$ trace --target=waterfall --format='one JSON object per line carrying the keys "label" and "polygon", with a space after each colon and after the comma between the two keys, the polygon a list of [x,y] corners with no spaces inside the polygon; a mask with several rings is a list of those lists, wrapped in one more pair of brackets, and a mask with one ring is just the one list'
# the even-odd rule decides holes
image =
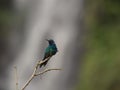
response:
{"label": "waterfall", "polygon": [[58,49],[59,50],[57,54],[51,58],[47,66],[47,68],[60,68],[63,70],[59,71],[53,71],[46,73],[42,76],[35,78],[31,83],[26,89],[27,90],[71,90],[77,82],[77,78],[80,60],[80,55],[82,51],[81,43],[80,41],[82,37],[82,33],[83,33],[81,21],[82,21],[82,17],[83,1],[81,0],[31,0],[16,0],[15,2],[16,8],[18,8],[19,9],[21,13],[26,12],[26,21],[24,30],[25,32],[25,36],[23,44],[21,49],[19,53],[16,57],[15,61],[11,66],[9,71],[10,75],[9,80],[9,90],[14,90],[15,88],[15,83],[13,67],[15,65],[18,67],[19,83],[20,88],[26,81],[31,74],[35,65],[35,63],[43,57],[43,54],[45,49],[48,43],[44,40],[46,39],[54,39],[57,45]]}

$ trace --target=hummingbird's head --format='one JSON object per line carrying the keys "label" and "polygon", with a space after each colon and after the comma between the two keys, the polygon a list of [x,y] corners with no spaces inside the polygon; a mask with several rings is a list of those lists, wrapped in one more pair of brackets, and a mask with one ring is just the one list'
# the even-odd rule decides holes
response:
{"label": "hummingbird's head", "polygon": [[54,40],[50,39],[45,39],[48,41],[49,45],[55,44]]}

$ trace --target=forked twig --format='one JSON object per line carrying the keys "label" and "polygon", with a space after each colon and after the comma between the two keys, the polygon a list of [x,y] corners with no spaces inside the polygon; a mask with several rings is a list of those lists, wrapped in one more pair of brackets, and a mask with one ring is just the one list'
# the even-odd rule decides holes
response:
{"label": "forked twig", "polygon": [[52,57],[50,57],[46,58],[44,61],[40,60],[42,61],[38,61],[38,63],[36,65],[34,70],[32,74],[28,80],[22,88],[21,90],[25,90],[25,89],[30,83],[34,78],[36,76],[41,75],[49,71],[54,70],[62,70],[60,69],[47,69],[41,72],[37,73],[37,70],[39,66],[50,59]]}
{"label": "forked twig", "polygon": [[54,70],[62,70],[60,69],[47,69],[43,71],[36,74],[34,75],[37,76],[41,75],[49,71]]}

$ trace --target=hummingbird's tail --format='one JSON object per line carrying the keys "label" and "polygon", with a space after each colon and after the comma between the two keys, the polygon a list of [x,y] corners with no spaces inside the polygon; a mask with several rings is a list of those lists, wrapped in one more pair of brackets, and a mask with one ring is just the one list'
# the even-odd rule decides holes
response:
{"label": "hummingbird's tail", "polygon": [[47,61],[43,63],[40,65],[40,69],[42,66],[47,66],[45,65],[49,62]]}
{"label": "hummingbird's tail", "polygon": [[[45,67],[48,62],[48,61],[50,58],[48,60],[41,64],[40,65],[40,69],[43,65]],[[45,60],[44,58],[43,61]]]}

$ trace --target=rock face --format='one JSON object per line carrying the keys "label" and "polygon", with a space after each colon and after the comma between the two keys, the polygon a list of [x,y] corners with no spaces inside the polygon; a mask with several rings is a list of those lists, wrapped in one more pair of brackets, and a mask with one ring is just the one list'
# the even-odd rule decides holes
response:
{"label": "rock face", "polygon": [[47,73],[43,76],[41,80],[38,76],[38,79],[34,79],[30,85],[28,86],[26,90],[35,90],[39,89],[44,90],[71,90],[76,82],[77,82],[78,69],[80,60],[80,56],[78,55],[82,55],[83,49],[81,42],[82,44],[82,35],[83,31],[82,18],[82,4],[83,4],[82,0],[34,0],[34,3],[32,0],[30,1],[23,2],[18,0],[16,3],[18,2],[20,13],[27,12],[25,15],[25,24],[23,29],[24,31],[24,36],[21,48],[13,63],[11,64],[9,72],[9,83],[8,81],[9,86],[9,90],[13,90],[15,87],[14,82],[12,82],[14,79],[14,73],[12,69],[14,65],[17,65],[19,72],[19,80],[20,86],[23,85],[28,78],[31,74],[36,61],[43,58],[44,49],[46,48],[47,44],[48,43],[44,40],[47,39],[54,39],[58,47],[58,53],[53,57],[52,57],[47,66],[47,68],[60,68],[63,70],[61,71],[55,71]]}

